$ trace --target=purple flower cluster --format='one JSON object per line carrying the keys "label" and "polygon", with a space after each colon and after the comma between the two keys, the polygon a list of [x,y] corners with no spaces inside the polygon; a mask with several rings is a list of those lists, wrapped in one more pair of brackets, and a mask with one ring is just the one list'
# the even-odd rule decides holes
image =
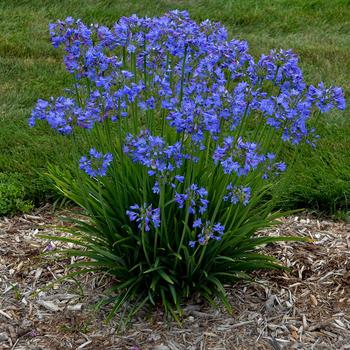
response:
{"label": "purple flower cluster", "polygon": [[135,221],[138,225],[138,229],[143,229],[147,232],[150,231],[150,224],[153,224],[154,227],[157,228],[159,227],[161,222],[160,217],[160,208],[153,209],[151,205],[147,205],[145,202],[142,207],[137,204],[130,206],[130,210],[127,210],[126,213],[131,221]]}
{"label": "purple flower cluster", "polygon": [[[293,144],[297,144],[304,140],[308,141],[308,137],[314,137],[313,130],[308,128],[308,122],[315,107],[323,113],[333,108],[337,108],[341,110],[345,109],[345,100],[341,88],[335,87],[329,88],[325,88],[322,82],[317,88],[311,86],[308,88],[304,80],[301,69],[298,64],[298,57],[289,50],[281,50],[278,52],[272,50],[269,55],[263,55],[257,63],[252,62],[247,70],[247,72],[252,84],[255,88],[260,90],[259,98],[257,100],[257,105],[254,109],[263,113],[266,118],[266,123],[275,129],[282,131],[282,137],[283,141],[288,141]],[[271,88],[266,82],[272,82],[276,87],[277,93],[270,93]]]}
{"label": "purple flower cluster", "polygon": [[346,104],[342,89],[338,87],[326,88],[322,82],[317,86],[319,87],[310,86],[308,91],[308,95],[309,101],[314,102],[319,110],[324,113],[334,108],[341,110],[345,110]]}
{"label": "purple flower cluster", "polygon": [[71,133],[75,125],[81,128],[88,129],[92,129],[96,122],[101,122],[109,117],[113,121],[117,120],[116,114],[123,116],[123,111],[118,109],[118,104],[116,99],[111,96],[106,92],[101,93],[100,91],[96,90],[90,93],[84,101],[83,106],[81,106],[72,98],[59,97],[55,99],[51,97],[50,101],[39,99],[36,106],[32,112],[30,117],[29,124],[32,128],[36,124],[36,120],[46,120],[52,129],[59,131],[62,135],[67,135]]}
{"label": "purple flower cluster", "polygon": [[277,176],[281,174],[281,173],[286,171],[287,167],[285,163],[283,162],[275,162],[276,155],[272,153],[268,153],[266,156],[266,164],[267,164],[265,173],[263,175],[263,179],[266,179],[270,176],[268,175]]}
{"label": "purple flower cluster", "polygon": [[66,135],[70,134],[72,132],[72,128],[73,112],[75,108],[75,101],[72,99],[63,97],[59,97],[56,99],[51,98],[50,102],[40,99],[38,101],[35,108],[32,112],[29,120],[29,124],[31,127],[35,126],[37,120],[46,120],[51,128],[58,130],[61,134]]}
{"label": "purple flower cluster", "polygon": [[194,215],[198,213],[203,214],[207,209],[209,202],[207,198],[208,194],[207,190],[204,187],[200,188],[197,184],[193,184],[182,194],[175,192],[175,202],[178,204],[179,208],[183,208],[187,201],[188,205],[188,209],[189,213]]}
{"label": "purple flower cluster", "polygon": [[[185,48],[187,48],[188,60],[195,59],[206,54],[209,49],[227,40],[227,33],[224,27],[217,23],[213,23],[207,20],[199,24],[189,18],[188,12],[182,11],[172,11],[162,17],[146,18],[140,18],[135,15],[128,17],[122,17],[112,28],[96,25],[87,26],[80,20],[75,20],[69,16],[65,21],[60,21],[49,25],[52,43],[56,47],[63,45],[66,51],[65,62],[68,71],[76,75],[78,79],[87,77],[96,83],[102,76],[111,82],[115,77],[113,69],[125,63],[123,60],[129,59],[131,55],[136,55],[136,67],[143,71],[146,67],[146,72],[150,73],[156,68],[162,67],[166,70],[165,58],[170,55],[176,57],[175,73],[181,74],[181,64],[180,60],[184,55]],[[120,53],[120,49],[124,49],[124,57],[111,54],[111,51]],[[103,87],[111,88],[110,83]]]}
{"label": "purple flower cluster", "polygon": [[210,221],[207,221],[203,224],[201,219],[198,219],[194,221],[193,228],[197,229],[201,229],[197,236],[197,241],[195,240],[189,241],[189,246],[193,248],[196,246],[197,242],[201,245],[206,245],[210,239],[213,239],[218,241],[221,240],[224,233],[225,227],[219,223],[213,224],[212,225]]}
{"label": "purple flower cluster", "polygon": [[[131,134],[127,135],[123,150],[133,161],[135,163],[139,163],[148,168],[148,174],[152,176],[156,175],[157,178],[164,179],[168,177],[174,170],[181,167],[187,156],[182,153],[182,147],[180,141],[172,145],[167,145],[163,138],[159,136],[152,136],[148,130],[142,130],[139,135],[135,137]],[[177,176],[176,179],[181,182],[184,180],[181,176]]]}
{"label": "purple flower cluster", "polygon": [[99,152],[95,149],[91,148],[89,152],[89,158],[86,156],[82,156],[80,160],[80,169],[82,170],[91,177],[101,176],[105,176],[107,172],[108,167],[113,159],[113,155],[110,153],[103,154]]}
{"label": "purple flower cluster", "polygon": [[241,203],[246,206],[249,202],[251,195],[251,189],[250,187],[238,186],[233,186],[231,182],[226,188],[227,192],[227,194],[223,197],[224,201],[228,201],[233,204]]}
{"label": "purple flower cluster", "polygon": [[246,176],[251,171],[257,169],[258,165],[265,161],[265,156],[260,154],[257,152],[258,148],[257,144],[248,142],[243,142],[241,138],[239,138],[236,143],[233,137],[225,137],[223,145],[217,146],[213,154],[213,159],[216,164],[220,163],[222,167],[225,174],[232,174],[233,172],[237,174],[237,176]]}
{"label": "purple flower cluster", "polygon": [[283,50],[277,51],[273,50],[267,55],[262,55],[257,63],[252,63],[248,69],[249,76],[254,85],[261,85],[266,81],[272,81],[275,85],[280,87],[281,91],[287,91],[292,89],[302,91],[305,89],[306,85],[303,79],[302,72],[298,65],[298,57],[290,50]]}
{"label": "purple flower cluster", "polygon": [[[143,111],[154,109],[157,104],[170,111],[168,121],[180,132],[185,131],[193,135],[194,142],[202,141],[204,131],[217,135],[220,131],[220,119],[228,113],[228,109],[224,108],[224,92],[228,93],[224,71],[229,70],[231,79],[241,77],[243,68],[252,58],[247,53],[248,47],[246,43],[235,40],[227,41],[227,31],[219,24],[206,21],[199,24],[192,20],[186,11],[172,11],[159,18],[139,18],[135,16],[121,18],[112,29],[98,25],[86,26],[79,20],[70,18],[50,25],[50,33],[54,47],[64,45],[66,53],[65,60],[67,70],[79,79],[85,77],[98,88],[110,93],[115,108],[124,107],[123,114],[127,114],[126,105],[138,98],[138,107]],[[138,79],[125,62],[130,62],[134,55],[139,77]],[[188,77],[185,82],[181,83],[182,77]],[[144,72],[149,78],[144,82]],[[171,85],[171,79],[177,83]]]}
{"label": "purple flower cluster", "polygon": [[248,175],[252,171],[256,170],[260,165],[264,165],[266,172],[262,178],[268,178],[267,173],[274,173],[275,176],[286,170],[286,164],[283,162],[274,162],[276,155],[272,153],[267,153],[266,155],[258,153],[259,148],[257,144],[248,142],[244,142],[239,137],[236,143],[233,137],[226,137],[222,145],[215,148],[213,155],[214,164],[220,163],[225,174],[230,174],[234,173],[239,177]]}
{"label": "purple flower cluster", "polygon": [[281,92],[278,96],[274,96],[261,100],[260,105],[260,109],[266,118],[266,124],[277,130],[282,130],[282,141],[289,141],[294,144],[300,143],[304,139],[305,141],[312,132],[308,127],[307,123],[311,115],[312,109],[312,104],[308,97],[301,95],[299,91],[295,90]]}

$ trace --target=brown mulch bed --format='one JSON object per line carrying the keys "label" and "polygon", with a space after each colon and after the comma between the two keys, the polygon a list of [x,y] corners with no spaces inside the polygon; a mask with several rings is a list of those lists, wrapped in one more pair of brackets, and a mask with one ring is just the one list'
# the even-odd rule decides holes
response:
{"label": "brown mulch bed", "polygon": [[52,288],[35,294],[34,292],[57,280],[66,273],[69,261],[57,261],[39,254],[48,249],[59,248],[52,243],[36,237],[40,234],[52,231],[47,225],[61,223],[58,216],[45,207],[32,214],[0,219],[0,349],[24,350],[87,349],[171,350],[184,349],[350,349],[350,225],[312,218],[305,216],[284,218],[279,226],[262,232],[262,235],[289,235],[313,238],[313,243],[283,243],[270,245],[264,248],[266,252],[278,257],[282,263],[292,268],[290,272],[263,272],[256,275],[258,284],[239,283],[226,288],[235,311],[232,315],[205,305],[187,305],[182,326],[164,321],[160,310],[137,318],[122,332],[116,333],[118,318],[109,323],[104,322],[105,310],[97,311],[92,307],[104,293],[108,280],[105,276],[89,275],[80,285],[73,281],[54,284]]}

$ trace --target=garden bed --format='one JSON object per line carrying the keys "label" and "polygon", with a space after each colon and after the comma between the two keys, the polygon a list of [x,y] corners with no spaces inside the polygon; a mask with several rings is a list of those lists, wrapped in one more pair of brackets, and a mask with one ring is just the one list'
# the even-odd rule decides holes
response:
{"label": "garden bed", "polygon": [[291,268],[291,272],[264,272],[257,275],[257,283],[252,284],[240,283],[226,288],[235,312],[231,315],[194,301],[186,306],[182,325],[164,322],[161,309],[148,313],[142,313],[127,328],[118,333],[114,332],[119,323],[117,318],[108,324],[103,322],[106,310],[95,311],[93,306],[99,299],[110,282],[105,276],[90,275],[80,284],[68,281],[38,294],[33,293],[64,275],[69,261],[57,262],[50,257],[38,256],[43,250],[59,248],[56,244],[38,238],[39,234],[50,232],[49,224],[61,224],[57,214],[53,214],[48,206],[32,214],[0,219],[0,349],[24,350],[37,349],[164,349],[336,349],[350,349],[350,225],[312,218],[306,216],[285,218],[278,227],[261,232],[262,235],[289,235],[313,238],[313,243],[280,243],[270,245],[264,248],[266,252],[279,258],[283,263]]}

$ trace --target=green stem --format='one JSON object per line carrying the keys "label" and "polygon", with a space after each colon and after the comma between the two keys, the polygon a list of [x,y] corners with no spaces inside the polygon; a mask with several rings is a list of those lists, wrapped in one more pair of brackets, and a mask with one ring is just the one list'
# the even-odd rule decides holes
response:
{"label": "green stem", "polygon": [[205,168],[207,168],[207,166],[209,158],[210,149],[211,143],[211,136],[209,133],[209,136],[207,146],[206,159],[205,164]]}
{"label": "green stem", "polygon": [[186,208],[186,213],[184,225],[182,234],[179,245],[177,251],[175,263],[174,268],[174,272],[176,269],[177,265],[179,258],[178,258],[180,251],[182,247],[186,232],[186,229],[188,225],[189,214],[189,210],[188,209],[189,205],[187,203]]}
{"label": "green stem", "polygon": [[205,254],[206,249],[207,245],[205,245],[201,247],[203,247],[203,249],[201,251],[199,259],[197,263],[192,271],[192,274],[198,269],[202,261]]}
{"label": "green stem", "polygon": [[126,67],[126,49],[124,46],[122,50],[123,62],[123,66]]}
{"label": "green stem", "polygon": [[78,84],[76,83],[74,84],[76,96],[78,101],[79,107],[83,107],[83,105],[79,91],[78,86]]}
{"label": "green stem", "polygon": [[161,121],[162,125],[161,130],[161,136],[164,137],[165,125],[165,109],[162,109],[161,112]]}
{"label": "green stem", "polygon": [[243,130],[244,132],[244,127],[242,126],[245,126],[246,122],[248,109],[250,104],[250,102],[248,102],[246,106],[245,110],[240,123],[237,131],[235,135],[235,141],[234,139],[235,144],[237,144],[238,139],[242,132]]}
{"label": "green stem", "polygon": [[150,265],[151,265],[147,250],[146,245],[145,238],[146,232],[145,234],[144,226],[142,226],[141,237],[143,249],[147,263]]}

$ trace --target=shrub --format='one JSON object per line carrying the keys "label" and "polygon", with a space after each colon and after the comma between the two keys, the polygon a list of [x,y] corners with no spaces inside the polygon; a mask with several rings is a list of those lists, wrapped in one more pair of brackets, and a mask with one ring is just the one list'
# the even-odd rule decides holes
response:
{"label": "shrub", "polygon": [[112,29],[97,25],[88,26],[71,18],[49,25],[53,46],[64,46],[66,68],[77,80],[69,95],[47,101],[39,100],[30,118],[31,127],[39,120],[46,120],[53,129],[76,140],[79,151],[72,154],[72,162],[65,167],[50,166],[50,176],[63,194],[85,209],[87,220],[76,220],[69,237],[55,239],[74,243],[77,248],[61,251],[64,255],[86,257],[90,259],[72,264],[78,274],[101,270],[114,277],[115,283],[106,302],[114,302],[112,315],[125,305],[129,305],[129,315],[133,314],[146,304],[161,302],[166,312],[176,318],[180,317],[182,301],[197,295],[214,304],[218,297],[230,310],[223,284],[249,277],[249,272],[256,269],[278,269],[283,268],[275,259],[255,251],[256,247],[276,241],[293,239],[289,237],[263,237],[255,234],[258,230],[273,225],[282,213],[272,211],[275,200],[273,183],[286,168],[282,151],[295,148],[302,143],[314,144],[315,132],[310,125],[313,112],[326,112],[333,108],[344,109],[345,102],[340,88],[327,88],[322,84],[306,87],[296,56],[290,51],[274,51],[255,62],[244,41],[228,40],[225,28],[209,21],[198,24],[190,19],[187,12],[172,11],[159,18],[122,17]]}
{"label": "shrub", "polygon": [[18,211],[23,212],[30,210],[33,206],[31,202],[27,200],[25,190],[23,184],[23,176],[19,175],[12,174],[11,178],[6,173],[0,173],[0,215],[11,214]]}

